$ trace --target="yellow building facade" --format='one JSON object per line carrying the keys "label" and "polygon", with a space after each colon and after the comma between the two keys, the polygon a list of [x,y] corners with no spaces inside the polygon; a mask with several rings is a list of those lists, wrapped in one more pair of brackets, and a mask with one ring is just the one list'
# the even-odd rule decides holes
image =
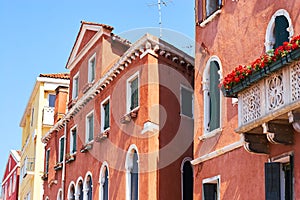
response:
{"label": "yellow building facade", "polygon": [[23,200],[38,200],[42,199],[43,193],[43,188],[42,186],[43,182],[41,178],[44,172],[44,157],[45,153],[44,146],[41,139],[50,129],[54,123],[54,111],[56,96],[55,89],[59,86],[69,86],[69,74],[65,73],[59,74],[40,74],[37,78],[33,90],[31,94],[19,126],[22,128],[22,142],[20,166],[21,168],[20,172],[19,193],[18,199]]}

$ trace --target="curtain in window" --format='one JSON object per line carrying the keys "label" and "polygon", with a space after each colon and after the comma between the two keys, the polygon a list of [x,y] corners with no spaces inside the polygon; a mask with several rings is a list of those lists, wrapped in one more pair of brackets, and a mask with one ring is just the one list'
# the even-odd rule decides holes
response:
{"label": "curtain in window", "polygon": [[105,112],[104,121],[104,130],[108,128],[109,128],[110,124],[109,126],[109,104],[110,106],[109,100],[104,106],[104,114]]}
{"label": "curtain in window", "polygon": [[73,140],[72,149],[72,153],[75,153],[77,149],[77,147],[76,144],[77,146],[76,142],[77,144],[76,138],[77,134],[76,133],[76,129],[75,129],[73,130],[72,131],[72,142]]}
{"label": "curtain in window", "polygon": [[130,85],[131,89],[131,103],[130,110],[131,110],[137,107],[138,105],[138,78],[137,78],[133,80]]}

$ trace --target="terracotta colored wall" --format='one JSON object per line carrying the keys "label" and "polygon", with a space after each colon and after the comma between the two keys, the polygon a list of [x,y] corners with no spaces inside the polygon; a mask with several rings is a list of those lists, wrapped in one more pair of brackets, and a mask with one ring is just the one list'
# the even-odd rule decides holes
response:
{"label": "terracotta colored wall", "polygon": [[[221,62],[223,76],[227,75],[231,70],[239,65],[249,64],[265,52],[265,35],[268,24],[273,14],[280,9],[285,9],[289,14],[291,18],[294,30],[294,35],[300,35],[299,11],[300,4],[295,1],[256,1],[224,1],[224,5],[220,13],[214,18],[204,27],[196,26],[196,46],[195,69],[195,82],[196,110],[197,114],[195,118],[194,153],[194,159],[239,140],[239,135],[233,131],[238,125],[237,105],[233,105],[230,98],[222,98],[222,133],[203,141],[197,138],[203,134],[203,93],[202,82],[203,72],[209,58],[214,55],[218,56]],[[295,153],[295,163],[299,163],[299,159],[296,156],[298,149],[291,146],[271,145],[271,155],[267,156],[262,156],[248,153],[242,148],[233,151],[217,157],[195,166],[196,174],[194,188],[194,199],[201,198],[202,190],[202,179],[220,174],[221,176],[221,199],[257,199],[264,199],[264,163],[273,156],[285,152],[293,150]],[[297,184],[298,183],[299,175],[295,166],[295,194],[297,197],[299,190]],[[296,137],[295,143],[300,142]]]}

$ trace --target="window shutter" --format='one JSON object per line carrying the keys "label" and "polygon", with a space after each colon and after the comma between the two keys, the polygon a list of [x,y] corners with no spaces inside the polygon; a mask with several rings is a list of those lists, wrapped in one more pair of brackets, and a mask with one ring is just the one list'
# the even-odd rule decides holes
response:
{"label": "window shutter", "polygon": [[280,193],[281,189],[280,184],[280,163],[275,162],[273,163],[265,163],[265,184],[266,200],[280,200],[281,195]]}
{"label": "window shutter", "polygon": [[288,42],[289,40],[289,31],[288,33],[287,29],[289,26],[289,24],[285,16],[281,15],[282,16],[277,16],[275,19],[275,26],[274,30],[275,38],[275,42],[274,49],[282,45],[283,43],[284,42]]}
{"label": "window shutter", "polygon": [[88,120],[89,120],[89,134],[88,132],[89,136],[89,141],[93,140],[93,115],[91,115]]}
{"label": "window shutter", "polygon": [[58,158],[60,158],[59,162],[62,162],[63,161],[64,151],[64,138],[61,138],[60,143],[60,157]]}
{"label": "window shutter", "polygon": [[205,183],[204,185],[203,183],[204,195],[204,199],[207,200],[217,200],[217,184],[213,183]]}
{"label": "window shutter", "polygon": [[219,69],[219,68],[218,64],[214,61],[210,63],[210,79],[209,84],[210,108],[210,115],[209,130],[212,131],[220,127],[220,90],[218,86],[219,84],[219,80],[220,78],[218,73]]}
{"label": "window shutter", "polygon": [[182,106],[181,104],[182,108],[182,114],[187,115],[185,116],[193,117],[193,111],[192,109],[193,105],[192,107],[193,99],[192,92],[189,91],[183,88],[181,90]]}

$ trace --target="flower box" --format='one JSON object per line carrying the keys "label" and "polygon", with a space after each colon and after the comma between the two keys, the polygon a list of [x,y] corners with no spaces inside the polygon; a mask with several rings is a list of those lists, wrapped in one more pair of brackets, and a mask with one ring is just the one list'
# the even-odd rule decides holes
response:
{"label": "flower box", "polygon": [[297,36],[290,41],[292,42],[284,42],[283,45],[263,55],[252,63],[251,65],[245,66],[241,66],[236,67],[233,71],[224,78],[220,86],[222,92],[225,97],[237,97],[237,94],[241,91],[252,85],[267,76],[271,73],[275,72],[280,69],[300,58],[300,36]]}

